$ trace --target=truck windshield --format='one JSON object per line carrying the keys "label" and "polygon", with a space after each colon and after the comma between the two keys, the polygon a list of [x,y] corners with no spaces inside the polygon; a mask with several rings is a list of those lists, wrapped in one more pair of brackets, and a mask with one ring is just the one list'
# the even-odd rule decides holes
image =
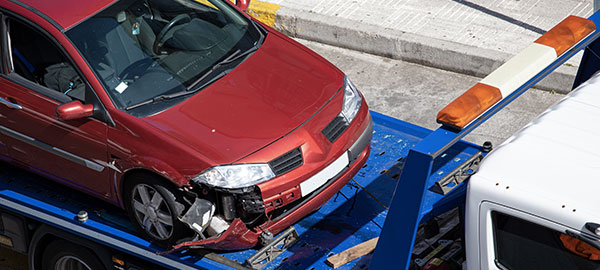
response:
{"label": "truck windshield", "polygon": [[265,37],[257,25],[245,17],[223,0],[121,0],[69,30],[67,34],[99,78],[116,107],[137,116],[142,116],[157,112],[173,105],[210,84],[226,74],[260,46]]}

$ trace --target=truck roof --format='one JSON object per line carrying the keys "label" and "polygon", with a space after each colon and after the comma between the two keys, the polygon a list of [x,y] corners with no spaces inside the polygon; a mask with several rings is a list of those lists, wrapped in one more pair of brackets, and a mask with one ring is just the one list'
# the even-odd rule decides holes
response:
{"label": "truck roof", "polygon": [[598,194],[600,187],[600,129],[597,123],[600,115],[600,76],[597,74],[572,92],[510,138],[486,157],[482,163],[479,170],[470,181],[470,192],[482,192],[494,202],[553,220],[567,226],[579,229],[587,222],[600,222],[600,204],[598,204]]}

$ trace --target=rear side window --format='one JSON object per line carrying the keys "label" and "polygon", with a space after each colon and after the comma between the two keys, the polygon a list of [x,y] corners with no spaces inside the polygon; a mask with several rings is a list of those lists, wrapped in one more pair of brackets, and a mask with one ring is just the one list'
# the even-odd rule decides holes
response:
{"label": "rear side window", "polygon": [[[599,269],[600,263],[596,256],[582,253],[577,254],[565,247],[565,240],[569,237],[559,232],[530,222],[497,212],[493,212],[492,216],[494,231],[496,262],[497,266],[502,269],[518,270],[543,269],[547,270],[578,269]],[[600,251],[594,249],[591,253],[596,253],[600,254]]]}

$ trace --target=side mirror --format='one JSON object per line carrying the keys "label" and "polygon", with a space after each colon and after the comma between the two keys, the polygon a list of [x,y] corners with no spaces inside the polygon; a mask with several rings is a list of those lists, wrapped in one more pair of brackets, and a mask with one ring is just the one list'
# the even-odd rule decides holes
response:
{"label": "side mirror", "polygon": [[249,6],[251,0],[235,0],[235,3],[238,8],[243,11],[246,12]]}
{"label": "side mirror", "polygon": [[72,120],[87,117],[92,115],[94,110],[94,106],[90,104],[82,104],[79,100],[75,100],[58,106],[56,110],[58,118],[62,120]]}

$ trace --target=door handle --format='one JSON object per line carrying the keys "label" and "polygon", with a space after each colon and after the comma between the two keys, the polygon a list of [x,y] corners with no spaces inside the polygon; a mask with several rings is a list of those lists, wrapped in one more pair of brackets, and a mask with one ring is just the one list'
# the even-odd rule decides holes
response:
{"label": "door handle", "polygon": [[18,104],[11,102],[5,99],[0,97],[0,103],[3,104],[12,109],[21,110],[22,108],[22,106]]}

